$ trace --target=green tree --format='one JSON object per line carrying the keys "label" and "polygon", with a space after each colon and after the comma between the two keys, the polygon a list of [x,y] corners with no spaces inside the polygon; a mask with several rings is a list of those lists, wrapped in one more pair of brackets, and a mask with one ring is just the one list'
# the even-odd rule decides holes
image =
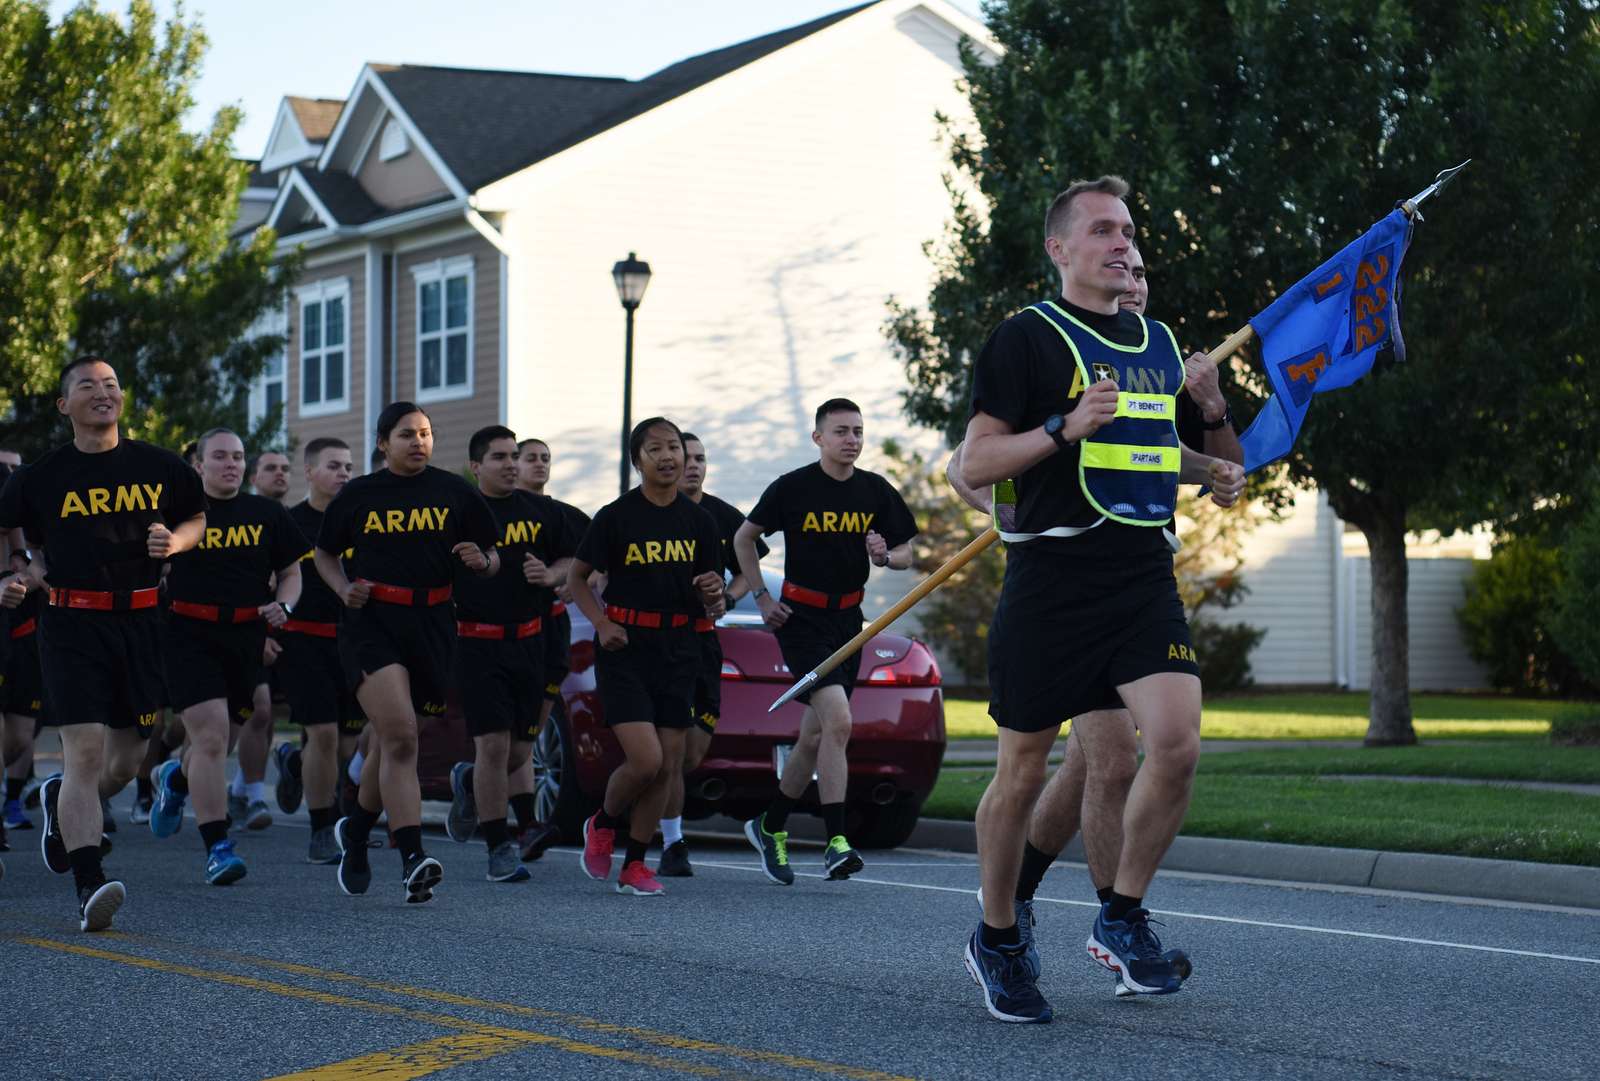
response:
{"label": "green tree", "polygon": [[202,135],[183,130],[206,41],[200,29],[178,15],[162,26],[148,0],[133,0],[124,18],[81,4],[52,26],[45,3],[32,0],[0,2],[0,220],[5,223],[0,252],[0,416],[5,416],[6,441],[35,456],[65,431],[54,407],[56,374],[69,352],[100,352],[117,367],[128,390],[127,433],[170,445],[184,441],[212,424],[229,423],[257,445],[278,418],[245,434],[244,389],[282,342],[278,336],[247,336],[259,315],[280,303],[292,267],[272,266],[272,234],[263,231],[244,244],[231,235],[249,167],[231,157],[228,145],[240,119],[237,109],[221,109]]}
{"label": "green tree", "polygon": [[1600,610],[1600,504],[1592,497],[1600,494],[1600,485],[1592,489],[1588,510],[1568,538],[1562,553],[1563,588],[1557,596],[1552,630],[1557,644],[1590,684],[1589,691],[1600,688],[1600,621],[1595,616]]}
{"label": "green tree", "polygon": [[[966,80],[978,130],[950,129],[952,218],[946,234],[928,247],[936,277],[925,308],[892,303],[888,330],[908,365],[907,414],[954,436],[964,424],[972,358],[1001,319],[1058,287],[1042,252],[1042,214],[1051,196],[1073,178],[1120,172],[1134,184],[1132,207],[1153,286],[1152,314],[1173,325],[1185,349],[1212,346],[1445,166],[1471,156],[1476,162],[1428,212],[1407,259],[1404,318],[1408,362],[1386,362],[1357,386],[1316,399],[1297,448],[1274,477],[1323,489],[1336,512],[1365,533],[1372,556],[1374,661],[1369,744],[1411,743],[1405,533],[1489,523],[1512,529],[1543,506],[1572,506],[1570,484],[1600,453],[1600,426],[1590,422],[1600,396],[1600,367],[1585,352],[1600,329],[1600,309],[1584,301],[1600,292],[1600,184],[1600,33],[1589,0],[1513,0],[1491,3],[1438,0],[1255,0],[1196,4],[1165,0],[1016,0],[984,7],[991,31],[1006,51],[996,63],[967,52]],[[1266,389],[1260,372],[1236,357],[1227,374],[1232,400],[1247,405]],[[1528,85],[1559,87],[1560,93],[1529,95]]]}

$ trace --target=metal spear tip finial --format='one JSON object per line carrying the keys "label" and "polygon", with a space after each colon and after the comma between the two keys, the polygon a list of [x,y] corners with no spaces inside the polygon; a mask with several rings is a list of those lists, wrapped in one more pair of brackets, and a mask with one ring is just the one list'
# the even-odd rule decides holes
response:
{"label": "metal spear tip finial", "polygon": [[1474,159],[1467,159],[1456,166],[1442,170],[1438,173],[1432,183],[1416,195],[1401,204],[1402,209],[1415,220],[1424,220],[1418,208],[1421,202],[1440,191],[1452,181],[1456,175]]}
{"label": "metal spear tip finial", "polygon": [[769,715],[785,705],[818,681],[820,677],[815,670],[806,674],[772,703],[768,710]]}

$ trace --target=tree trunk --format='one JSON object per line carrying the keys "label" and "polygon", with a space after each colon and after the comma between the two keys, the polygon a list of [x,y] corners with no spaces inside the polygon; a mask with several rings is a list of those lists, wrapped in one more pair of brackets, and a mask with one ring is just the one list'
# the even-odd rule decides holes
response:
{"label": "tree trunk", "polygon": [[1366,537],[1370,554],[1372,653],[1369,727],[1364,741],[1366,746],[1414,745],[1417,741],[1409,698],[1409,659],[1408,570],[1405,543],[1405,510],[1375,499],[1371,514],[1359,523]]}

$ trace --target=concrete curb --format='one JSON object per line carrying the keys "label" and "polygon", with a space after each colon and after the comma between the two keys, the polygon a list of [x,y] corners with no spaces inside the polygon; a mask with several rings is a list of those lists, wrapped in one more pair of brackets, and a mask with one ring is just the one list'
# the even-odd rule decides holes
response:
{"label": "concrete curb", "polygon": [[[1179,836],[1161,865],[1167,870],[1385,890],[1600,909],[1600,868],[1518,861]],[[921,819],[905,847],[964,853],[976,853],[975,827],[969,821]],[[791,819],[790,830],[797,840],[822,842],[820,821],[804,814]],[[739,835],[741,824],[729,818],[714,818],[693,824],[698,831]],[[1082,841],[1076,837],[1062,856],[1069,861],[1083,862]]]}

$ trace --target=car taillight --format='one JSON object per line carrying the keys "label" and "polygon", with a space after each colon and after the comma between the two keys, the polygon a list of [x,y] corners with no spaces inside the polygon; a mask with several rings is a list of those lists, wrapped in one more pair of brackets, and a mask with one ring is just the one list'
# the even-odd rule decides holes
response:
{"label": "car taillight", "polygon": [[934,686],[942,684],[942,676],[936,660],[930,651],[921,642],[913,641],[906,655],[895,663],[874,668],[867,678],[866,683],[877,685],[918,686]]}
{"label": "car taillight", "polygon": [[735,663],[730,660],[724,659],[721,666],[721,679],[726,680],[743,680],[746,678],[744,673]]}

